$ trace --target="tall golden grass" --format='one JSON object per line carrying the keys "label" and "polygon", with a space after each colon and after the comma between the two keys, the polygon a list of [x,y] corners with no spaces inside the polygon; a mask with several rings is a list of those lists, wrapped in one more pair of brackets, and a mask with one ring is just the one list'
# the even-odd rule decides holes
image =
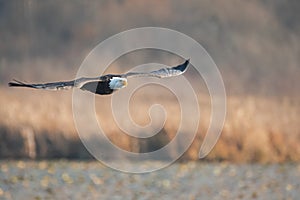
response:
{"label": "tall golden grass", "polygon": [[[6,157],[51,158],[56,157],[85,158],[89,156],[79,139],[74,125],[72,111],[72,91],[55,92],[31,90],[10,89],[1,87],[0,110],[0,154],[2,158]],[[228,96],[227,101],[227,117],[221,137],[213,150],[206,159],[214,161],[255,162],[261,162],[265,163],[272,162],[300,161],[300,131],[299,126],[300,110],[299,99],[284,97],[280,99],[254,96]],[[98,115],[98,120],[102,121],[108,137],[118,146],[128,151],[139,152],[151,151],[160,148],[172,139],[177,130],[180,111],[176,101],[171,98],[160,98],[160,104],[169,105],[166,110],[171,112],[161,133],[149,140],[145,139],[141,140],[121,134],[110,115]],[[201,120],[197,136],[188,151],[182,156],[183,160],[188,159],[197,160],[200,146],[209,123],[210,111],[210,105],[208,96],[202,96],[200,104],[201,112]],[[141,100],[135,102],[135,109],[132,109],[132,115],[137,124],[145,124],[149,122],[147,111],[151,99],[136,97]],[[110,97],[96,97],[96,107],[101,106],[103,112],[110,113]]]}

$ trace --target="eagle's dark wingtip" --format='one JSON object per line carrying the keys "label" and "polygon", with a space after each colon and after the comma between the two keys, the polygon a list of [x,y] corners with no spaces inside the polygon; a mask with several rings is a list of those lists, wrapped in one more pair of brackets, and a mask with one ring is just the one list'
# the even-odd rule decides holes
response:
{"label": "eagle's dark wingtip", "polygon": [[8,86],[11,87],[21,86],[21,84],[14,82],[10,82],[9,81]]}
{"label": "eagle's dark wingtip", "polygon": [[33,86],[29,85],[17,80],[13,79],[13,81],[10,81],[8,84],[9,87],[28,87],[35,88]]}
{"label": "eagle's dark wingtip", "polygon": [[190,58],[186,59],[186,61],[184,63],[184,65],[188,65],[190,62]]}
{"label": "eagle's dark wingtip", "polygon": [[13,81],[8,82],[8,86],[11,87],[18,85],[17,81],[14,79],[13,80]]}
{"label": "eagle's dark wingtip", "polygon": [[190,59],[186,59],[184,63],[179,65],[175,67],[174,68],[174,69],[179,70],[182,72],[185,72],[190,62]]}

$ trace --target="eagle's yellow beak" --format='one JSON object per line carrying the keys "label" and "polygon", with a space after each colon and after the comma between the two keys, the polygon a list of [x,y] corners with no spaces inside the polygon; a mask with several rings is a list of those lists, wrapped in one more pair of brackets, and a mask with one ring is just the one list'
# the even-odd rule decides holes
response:
{"label": "eagle's yellow beak", "polygon": [[123,82],[122,83],[125,88],[128,84],[127,80],[125,79],[121,81]]}

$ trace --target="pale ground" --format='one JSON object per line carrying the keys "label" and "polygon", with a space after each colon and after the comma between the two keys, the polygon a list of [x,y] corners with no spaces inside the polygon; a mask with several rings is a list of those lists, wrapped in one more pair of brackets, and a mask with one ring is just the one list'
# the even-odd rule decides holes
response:
{"label": "pale ground", "polygon": [[[0,163],[0,199],[299,199],[300,192],[300,164],[272,164],[268,165],[254,164],[239,164],[193,162],[183,163],[176,163],[164,169],[154,172],[140,175],[123,173],[111,169],[95,161],[67,161],[63,160],[55,161],[12,161],[2,160]],[[140,166],[158,163],[150,161],[136,164]]]}

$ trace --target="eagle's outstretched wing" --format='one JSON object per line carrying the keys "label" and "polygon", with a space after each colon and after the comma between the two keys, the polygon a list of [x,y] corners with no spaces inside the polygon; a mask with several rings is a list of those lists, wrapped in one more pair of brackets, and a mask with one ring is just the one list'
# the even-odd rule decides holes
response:
{"label": "eagle's outstretched wing", "polygon": [[7,84],[11,87],[25,87],[37,89],[54,90],[66,90],[74,88],[78,88],[84,90],[89,91],[96,94],[111,94],[114,90],[109,87],[110,80],[114,77],[121,77],[118,75],[113,75],[109,74],[103,76],[92,78],[85,78],[87,77],[80,78],[70,81],[53,82],[47,83],[32,84],[26,83],[16,80],[12,81]]}
{"label": "eagle's outstretched wing", "polygon": [[140,72],[130,72],[122,75],[120,76],[126,78],[131,77],[152,77],[163,78],[177,76],[183,74],[187,69],[188,64],[189,66],[189,59],[187,59],[184,63],[177,66],[168,68],[164,68],[157,70],[149,72],[144,72],[146,73]]}
{"label": "eagle's outstretched wing", "polygon": [[22,82],[15,79],[7,84],[11,87],[27,87],[36,89],[55,90],[63,90],[72,89],[73,87],[80,88],[86,84],[86,83],[93,82],[98,82],[105,81],[107,80],[101,77],[98,77],[94,78],[80,78],[75,80],[69,81],[54,82],[46,83],[31,84]]}

